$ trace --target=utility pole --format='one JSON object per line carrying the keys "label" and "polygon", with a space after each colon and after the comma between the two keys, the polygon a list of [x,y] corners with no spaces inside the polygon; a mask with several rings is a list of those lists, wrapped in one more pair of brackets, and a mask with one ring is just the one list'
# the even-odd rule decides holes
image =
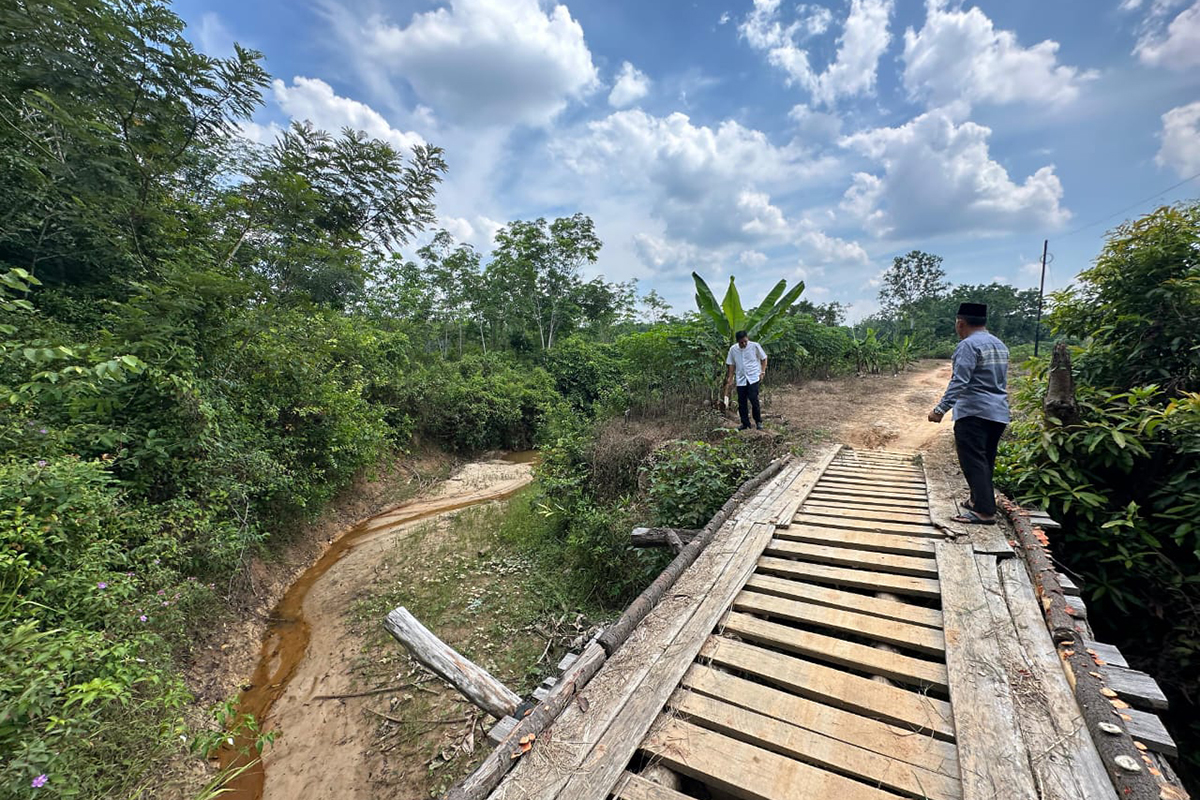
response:
{"label": "utility pole", "polygon": [[1037,322],[1035,328],[1035,351],[1034,356],[1038,357],[1040,342],[1040,322],[1042,317],[1043,309],[1044,290],[1046,270],[1048,246],[1048,239],[1044,240],[1041,273],[1041,280],[1039,292],[1039,300],[1037,318]]}

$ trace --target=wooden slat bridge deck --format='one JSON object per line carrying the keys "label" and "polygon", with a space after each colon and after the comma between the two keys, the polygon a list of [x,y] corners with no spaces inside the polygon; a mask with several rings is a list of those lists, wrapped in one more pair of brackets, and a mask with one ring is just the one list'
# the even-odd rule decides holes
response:
{"label": "wooden slat bridge deck", "polygon": [[937,800],[1088,798],[1115,800],[1116,793],[1075,703],[1022,561],[966,541],[948,539],[934,523],[924,470],[910,454],[828,448],[783,469],[740,508],[658,604],[490,795],[495,800],[684,800],[691,798],[758,800],[933,798]]}

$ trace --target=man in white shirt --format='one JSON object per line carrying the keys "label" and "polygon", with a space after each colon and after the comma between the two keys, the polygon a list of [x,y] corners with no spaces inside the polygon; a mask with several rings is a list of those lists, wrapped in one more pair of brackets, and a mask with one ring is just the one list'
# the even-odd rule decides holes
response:
{"label": "man in white shirt", "polygon": [[728,395],[730,385],[736,377],[739,412],[741,423],[739,430],[750,429],[750,409],[752,409],[756,429],[762,429],[759,389],[767,368],[767,355],[758,343],[750,341],[746,331],[738,331],[735,336],[736,343],[730,349],[726,360],[727,372],[724,394]]}

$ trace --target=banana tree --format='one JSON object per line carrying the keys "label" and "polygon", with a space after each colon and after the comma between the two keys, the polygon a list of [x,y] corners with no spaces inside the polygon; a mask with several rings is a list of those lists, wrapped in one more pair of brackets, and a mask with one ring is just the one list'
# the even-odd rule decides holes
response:
{"label": "banana tree", "polygon": [[728,288],[722,302],[718,304],[714,295],[707,284],[697,273],[692,272],[696,288],[695,298],[698,309],[707,318],[726,341],[727,346],[732,346],[737,331],[745,330],[750,339],[765,344],[779,337],[783,333],[778,324],[783,318],[783,313],[795,303],[805,288],[802,280],[785,293],[787,280],[780,280],[761,302],[748,313],[744,311],[734,277],[730,276]]}

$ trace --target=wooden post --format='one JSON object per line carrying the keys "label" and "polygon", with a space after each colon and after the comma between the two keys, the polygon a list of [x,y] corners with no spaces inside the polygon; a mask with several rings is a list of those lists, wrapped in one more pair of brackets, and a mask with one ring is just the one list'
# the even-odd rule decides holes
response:
{"label": "wooden post", "polygon": [[1054,348],[1048,375],[1048,385],[1043,407],[1047,428],[1059,424],[1066,427],[1079,421],[1079,411],[1075,396],[1075,390],[1071,367],[1069,351],[1065,343],[1059,342]]}
{"label": "wooden post", "polygon": [[700,529],[689,529],[654,527],[639,527],[632,530],[631,537],[631,544],[636,547],[644,547],[669,545],[675,548],[678,541],[679,546],[676,552],[701,533]]}
{"label": "wooden post", "polygon": [[399,607],[387,614],[384,625],[390,634],[406,647],[417,661],[453,685],[474,704],[499,719],[514,713],[523,700],[484,669],[465,658],[439,639],[426,628],[405,607]]}

